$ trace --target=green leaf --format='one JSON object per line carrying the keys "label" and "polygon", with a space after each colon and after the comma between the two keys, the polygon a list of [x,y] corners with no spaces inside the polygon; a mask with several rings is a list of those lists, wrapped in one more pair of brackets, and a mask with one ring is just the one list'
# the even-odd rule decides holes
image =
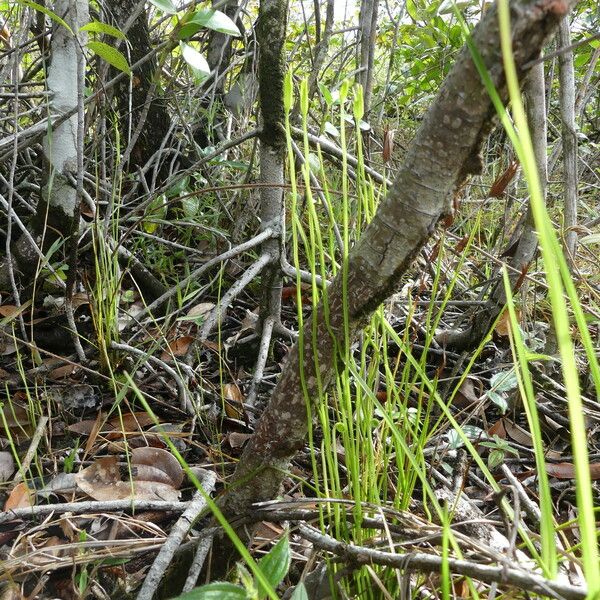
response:
{"label": "green leaf", "polygon": [[127,40],[126,36],[117,28],[108,24],[97,21],[93,21],[81,27],[80,31],[85,31],[94,33],[98,33],[108,35],[114,37],[118,39]]}
{"label": "green leaf", "polygon": [[146,233],[154,233],[159,225],[151,219],[156,219],[163,220],[167,214],[167,196],[163,194],[154,199],[149,205],[145,214],[148,216],[149,220],[143,221],[142,225]]}
{"label": "green leaf", "polygon": [[66,28],[69,32],[73,34],[73,31],[65,21],[55,13],[42,5],[30,0],[16,0],[18,4],[28,7],[32,8],[40,12],[47,16],[52,20]]}
{"label": "green leaf", "polygon": [[406,8],[409,15],[414,21],[418,21],[419,19],[417,9],[414,0],[407,0],[406,4]]}
{"label": "green leaf", "polygon": [[597,234],[590,234],[585,236],[580,239],[580,243],[583,245],[589,245],[593,244],[600,243],[600,234],[596,233]]}
{"label": "green leaf", "polygon": [[170,0],[149,0],[151,4],[152,4],[162,11],[168,14],[175,14],[179,11],[177,9]]}
{"label": "green leaf", "polygon": [[201,54],[191,46],[182,42],[180,44],[182,55],[184,59],[196,74],[202,77],[208,77],[210,74],[210,68],[204,56]]}
{"label": "green leaf", "polygon": [[226,582],[214,582],[194,589],[175,598],[174,600],[247,600],[247,595],[245,591],[242,587]]}
{"label": "green leaf", "polygon": [[518,383],[516,373],[513,367],[507,371],[501,371],[494,374],[490,380],[490,386],[493,391],[500,392],[507,392],[516,389]]}
{"label": "green leaf", "polygon": [[504,461],[505,457],[505,453],[501,450],[492,450],[489,455],[488,460],[488,465],[491,471],[500,466]]}
{"label": "green leaf", "polygon": [[218,10],[200,9],[195,12],[185,23],[179,31],[179,39],[186,39],[192,36],[204,27],[218,32],[238,37],[241,36],[239,29],[232,19],[224,13]]}
{"label": "green leaf", "polygon": [[493,391],[488,391],[487,396],[500,410],[502,414],[505,414],[508,408],[508,404],[506,400],[502,395],[498,393]]}
{"label": "green leaf", "polygon": [[101,58],[117,69],[128,74],[132,73],[127,60],[121,52],[115,48],[103,42],[93,41],[87,42],[87,47]]}
{"label": "green leaf", "polygon": [[291,600],[309,600],[308,597],[307,591],[305,586],[304,583],[300,582],[296,587],[290,599]]}
{"label": "green leaf", "polygon": [[[271,550],[271,551],[260,560],[258,565],[265,577],[274,589],[281,582],[289,570],[291,558],[288,538],[286,534],[279,541]],[[264,597],[267,591],[258,583],[259,597]]]}
{"label": "green leaf", "polygon": [[199,211],[200,203],[198,196],[185,196],[181,200],[183,211],[186,217],[191,219],[197,216]]}
{"label": "green leaf", "polygon": [[323,84],[319,82],[318,85],[320,91],[327,105],[331,106],[333,104],[334,100],[334,99],[328,87]]}

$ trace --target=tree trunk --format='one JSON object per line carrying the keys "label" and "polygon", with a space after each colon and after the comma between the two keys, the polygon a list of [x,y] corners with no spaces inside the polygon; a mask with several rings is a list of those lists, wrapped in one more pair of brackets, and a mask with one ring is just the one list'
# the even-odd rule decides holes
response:
{"label": "tree trunk", "polygon": [[[170,129],[171,121],[165,102],[158,92],[155,82],[157,71],[157,60],[153,58],[144,63],[135,73],[133,80],[125,79],[115,86],[114,92],[120,117],[119,121],[124,141],[128,145],[139,128],[139,135],[133,144],[130,155],[130,163],[127,168],[131,172],[135,172],[138,166],[144,166],[160,148],[163,141]],[[130,65],[151,53],[152,48],[150,38],[146,11],[142,10],[126,32]],[[110,11],[116,27],[123,29],[138,4],[138,0],[116,0],[110,4]]]}
{"label": "tree trunk", "polygon": [[[574,265],[577,241],[577,234],[576,230],[578,209],[578,197],[577,186],[578,182],[577,167],[577,137],[575,121],[575,94],[573,52],[570,48],[559,55],[560,109],[562,128],[563,152],[564,198],[564,217],[563,232],[564,246],[569,264]],[[561,22],[559,28],[559,48],[567,48],[571,45],[570,24],[567,16]]]}
{"label": "tree trunk", "polygon": [[364,108],[365,116],[370,108],[370,103],[372,91],[376,30],[379,0],[362,0],[361,4],[359,30],[360,28],[360,59],[358,67],[360,70],[356,81],[361,84],[363,88]]}
{"label": "tree trunk", "polygon": [[316,90],[320,72],[323,66],[328,53],[330,41],[334,23],[334,12],[335,4],[334,0],[327,0],[325,26],[322,35],[316,44],[314,54],[314,59],[311,73],[309,77],[309,100],[313,97]]}
{"label": "tree trunk", "polygon": [[[28,226],[34,240],[42,249],[49,248],[56,239],[69,237],[78,229],[79,215],[77,204],[77,191],[74,182],[78,168],[78,154],[84,151],[78,144],[79,127],[83,126],[76,111],[71,117],[49,131],[43,140],[44,181],[35,214]],[[83,84],[78,77],[78,61],[86,61],[82,51],[87,41],[87,33],[79,31],[81,27],[89,22],[88,1],[57,0],[52,10],[65,21],[76,35],[70,32],[61,24],[54,24],[51,43],[51,60],[48,69],[47,86],[52,98],[50,109],[51,116],[57,116],[77,109],[79,100],[78,91]],[[13,257],[21,273],[26,276],[34,276],[40,258],[27,237],[22,235],[13,246]],[[8,270],[4,261],[0,266],[0,286],[6,287]],[[85,71],[85,64],[80,71]]]}
{"label": "tree trunk", "polygon": [[[215,81],[215,95],[220,96],[223,94],[225,78],[221,76],[229,66],[231,61],[233,37],[230,35],[214,31],[211,31],[208,45],[207,56],[207,60],[213,77]],[[213,5],[226,14],[235,21],[239,8],[236,0],[228,0],[223,4],[222,2],[213,0]]]}
{"label": "tree trunk", "polygon": [[[307,321],[298,344],[293,349],[269,402],[238,464],[231,487],[220,503],[228,516],[242,514],[253,502],[271,499],[277,495],[291,459],[304,444],[308,423],[307,398],[313,408],[321,401],[322,392],[333,379],[338,358],[337,349],[347,347],[346,326],[352,339],[379,304],[391,294],[418,251],[432,235],[440,218],[452,211],[453,200],[468,176],[481,170],[479,151],[491,124],[495,111],[468,50],[464,48],[412,142],[394,184],[358,243],[352,251],[342,272],[333,282],[328,291],[327,310],[321,305],[312,319]],[[524,77],[523,65],[538,57],[549,36],[574,0],[562,3],[526,0],[512,2],[513,49],[519,76]],[[507,96],[499,39],[497,10],[490,8],[473,34],[473,41],[502,99],[506,102]]]}
{"label": "tree trunk", "polygon": [[263,299],[261,317],[263,324],[268,317],[279,322],[281,303],[282,277],[280,266],[283,240],[283,220],[284,216],[283,193],[283,183],[286,145],[284,129],[283,85],[285,66],[283,52],[287,23],[288,0],[261,0],[257,28],[257,38],[259,45],[259,91],[262,122],[262,131],[260,137],[260,179],[262,184],[274,184],[274,187],[262,186],[260,192],[260,207],[261,229],[273,228],[281,234],[263,243],[262,251],[270,256],[271,261],[263,273]]}

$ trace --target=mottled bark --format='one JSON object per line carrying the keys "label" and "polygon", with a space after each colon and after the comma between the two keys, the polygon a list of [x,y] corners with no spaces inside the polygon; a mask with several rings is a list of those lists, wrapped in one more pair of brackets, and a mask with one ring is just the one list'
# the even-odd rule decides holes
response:
{"label": "mottled bark", "polygon": [[358,66],[360,70],[356,81],[361,84],[363,88],[364,108],[366,115],[369,110],[372,91],[376,31],[379,0],[362,0],[361,4],[359,30],[360,28],[360,58]]}
{"label": "mottled bark", "polygon": [[[573,50],[569,49],[559,55],[560,111],[562,127],[563,156],[564,198],[564,213],[563,230],[564,246],[569,264],[573,265],[575,257],[577,241],[577,233],[575,229],[577,222],[578,207],[577,138],[575,119],[575,85],[573,55]],[[567,17],[561,21],[559,28],[559,47],[568,48],[571,44],[570,24]]]}
{"label": "mottled bark", "polygon": [[[322,390],[333,378],[338,357],[336,348],[349,343],[344,338],[344,307],[348,314],[350,334],[355,335],[379,304],[395,290],[401,277],[419,250],[433,233],[440,218],[451,212],[453,199],[468,175],[480,171],[479,150],[494,116],[494,109],[468,50],[463,49],[410,146],[395,183],[347,260],[347,286],[339,275],[329,287],[327,312],[321,305],[303,329],[303,343],[294,347],[269,402],[237,467],[233,483],[220,503],[228,515],[240,514],[253,502],[270,499],[277,495],[291,459],[304,444],[308,423],[306,397],[314,406],[321,401]],[[536,58],[566,10],[576,2],[534,1],[512,1],[513,44],[515,60],[520,77],[524,76],[523,65]],[[497,11],[491,7],[473,34],[475,44],[502,99],[506,101],[507,95],[499,41]]]}
{"label": "mottled bark", "polygon": [[283,50],[286,32],[288,4],[287,0],[261,0],[256,30],[259,47],[259,90],[262,130],[260,137],[260,178],[262,183],[267,184],[272,183],[273,187],[261,187],[260,211],[261,229],[271,228],[282,233],[278,237],[270,239],[264,244],[262,250],[271,257],[271,263],[263,272],[263,299],[261,314],[261,320],[271,317],[278,321],[280,317],[282,278],[280,264],[280,258],[282,250],[284,209],[283,202],[283,180],[286,142],[284,128],[283,83],[286,65],[284,61]]}

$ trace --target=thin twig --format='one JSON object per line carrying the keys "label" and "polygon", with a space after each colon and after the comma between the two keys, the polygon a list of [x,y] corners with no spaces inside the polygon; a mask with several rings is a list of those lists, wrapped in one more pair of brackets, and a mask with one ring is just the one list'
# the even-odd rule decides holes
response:
{"label": "thin twig", "polygon": [[13,479],[13,483],[19,483],[24,477],[25,472],[27,471],[32,460],[36,452],[40,442],[46,430],[46,426],[49,420],[48,416],[42,416],[39,420],[26,454],[21,463],[20,468]]}

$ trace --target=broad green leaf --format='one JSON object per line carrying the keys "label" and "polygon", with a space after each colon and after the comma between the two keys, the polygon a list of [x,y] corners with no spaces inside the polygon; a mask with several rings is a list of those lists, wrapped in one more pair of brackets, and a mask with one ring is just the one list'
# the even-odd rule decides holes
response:
{"label": "broad green leaf", "polygon": [[226,582],[214,582],[194,589],[175,598],[174,600],[246,600],[247,596],[246,592],[242,587]]}
{"label": "broad green leaf", "polygon": [[515,370],[512,368],[506,371],[500,371],[494,374],[490,379],[490,383],[491,389],[497,392],[506,392],[517,388],[518,382]]}
{"label": "broad green leaf", "polygon": [[29,0],[16,0],[18,4],[28,7],[32,8],[40,12],[47,16],[52,20],[66,28],[70,33],[73,33],[72,29],[69,26],[62,18],[52,11],[41,5],[36,2]]}
{"label": "broad green leaf", "polygon": [[167,196],[163,194],[153,200],[149,205],[145,213],[149,218],[149,220],[142,223],[143,229],[148,233],[154,233],[159,225],[151,219],[164,219],[167,214]]}
{"label": "broad green leaf", "polygon": [[198,196],[186,196],[181,199],[182,206],[184,213],[187,218],[193,218],[197,216],[199,211],[200,204]]}
{"label": "broad green leaf", "polygon": [[[285,534],[268,554],[259,561],[258,565],[264,575],[273,588],[276,588],[286,575],[289,569],[291,557],[288,538]],[[264,597],[266,592],[262,586],[258,583],[259,597]]]}
{"label": "broad green leaf", "polygon": [[179,39],[185,39],[190,37],[203,28],[207,28],[218,32],[234,36],[241,36],[239,29],[232,19],[224,13],[218,10],[200,9],[195,12],[185,23],[179,31]]}
{"label": "broad green leaf", "polygon": [[508,408],[508,403],[504,396],[498,393],[493,391],[489,391],[486,396],[498,407],[502,414],[505,414]]}
{"label": "broad green leaf", "polygon": [[170,0],[149,0],[151,4],[152,4],[162,11],[168,14],[175,14],[179,11],[177,9]]}
{"label": "broad green leaf", "polygon": [[95,41],[91,41],[87,43],[87,47],[101,58],[117,69],[128,74],[132,73],[127,60],[121,52],[115,48],[103,42]]}
{"label": "broad green leaf", "polygon": [[126,40],[126,36],[117,28],[111,25],[97,21],[93,21],[83,26],[80,30],[108,35],[114,37],[118,39]]}
{"label": "broad green leaf", "polygon": [[304,583],[300,582],[296,587],[290,599],[291,600],[309,600],[306,588]]}
{"label": "broad green leaf", "polygon": [[600,243],[600,234],[596,233],[598,234],[593,234],[587,235],[583,237],[579,240],[582,245],[589,245],[593,244]]}
{"label": "broad green leaf", "polygon": [[489,452],[488,462],[488,466],[492,471],[504,463],[505,457],[505,452],[501,450],[496,449]]}
{"label": "broad green leaf", "polygon": [[416,6],[414,0],[407,0],[406,3],[406,9],[409,15],[414,21],[418,21],[419,19]]}
{"label": "broad green leaf", "polygon": [[446,0],[439,5],[438,14],[449,14],[454,12],[455,8],[461,10],[477,4],[474,0],[459,1],[451,0]]}
{"label": "broad green leaf", "polygon": [[189,176],[185,176],[175,184],[168,189],[166,193],[167,197],[171,198],[182,194],[187,193],[189,185],[190,178]]}
{"label": "broad green leaf", "polygon": [[332,105],[334,101],[333,97],[328,87],[323,84],[319,82],[318,85],[320,91],[327,105]]}
{"label": "broad green leaf", "polygon": [[318,156],[317,155],[313,153],[309,153],[308,158],[308,165],[311,171],[316,175],[320,173],[321,169],[321,163]]}
{"label": "broad green leaf", "polygon": [[198,75],[202,77],[206,77],[210,75],[210,68],[204,56],[201,54],[191,46],[182,42],[181,41],[180,45],[183,58],[194,71]]}

